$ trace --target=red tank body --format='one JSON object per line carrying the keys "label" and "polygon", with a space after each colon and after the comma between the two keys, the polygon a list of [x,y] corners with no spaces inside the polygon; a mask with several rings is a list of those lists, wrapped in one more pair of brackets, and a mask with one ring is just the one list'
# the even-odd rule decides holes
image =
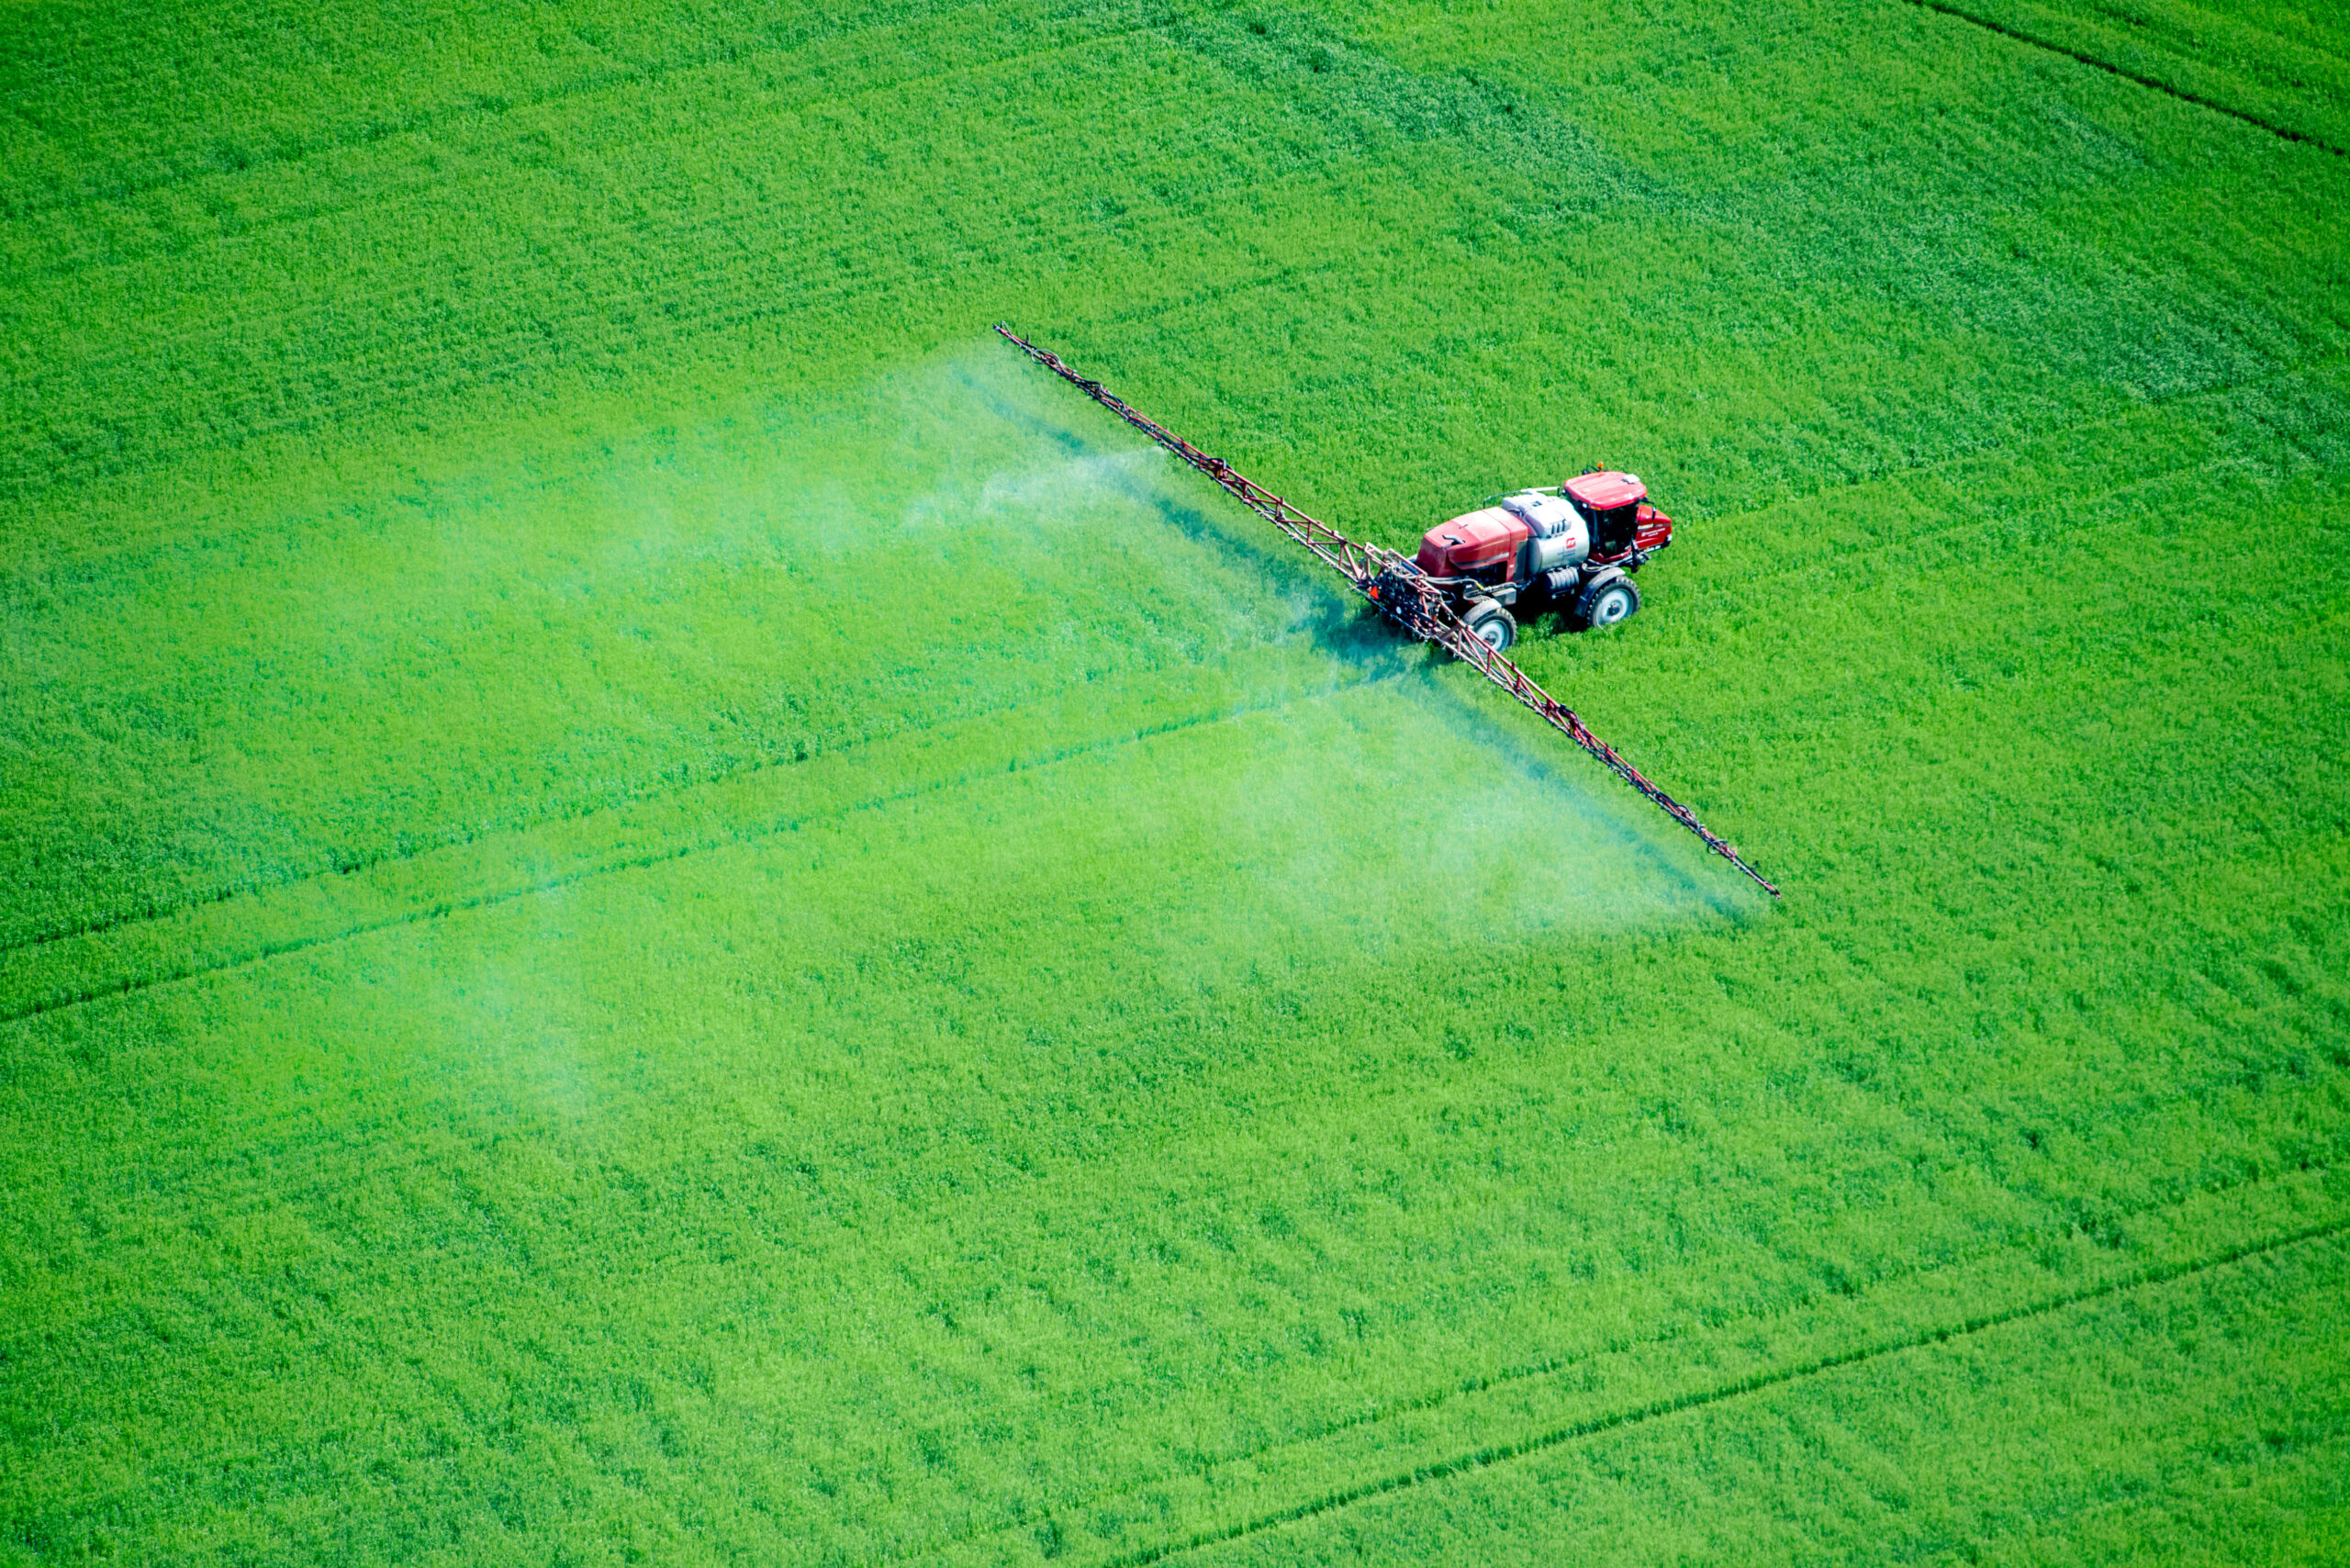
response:
{"label": "red tank body", "polygon": [[1521,546],[1530,535],[1530,527],[1523,519],[1498,506],[1491,506],[1460,516],[1426,532],[1415,563],[1430,577],[1469,577],[1494,584],[1515,580]]}

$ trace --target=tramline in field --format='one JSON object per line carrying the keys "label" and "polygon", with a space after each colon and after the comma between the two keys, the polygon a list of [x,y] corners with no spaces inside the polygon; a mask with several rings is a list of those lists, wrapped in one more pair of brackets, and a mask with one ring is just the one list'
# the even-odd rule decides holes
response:
{"label": "tramline in field", "polygon": [[1643,776],[1505,655],[1516,634],[1510,605],[1541,599],[1561,603],[1577,627],[1613,625],[1637,611],[1639,600],[1630,575],[1672,540],[1672,521],[1651,506],[1636,475],[1594,469],[1559,487],[1515,492],[1428,531],[1416,557],[1349,538],[1302,511],[1132,408],[1098,382],[1080,376],[1056,355],[998,323],[997,333],[1243,502],[1321,561],[1412,636],[1444,646],[1555,727],[1776,899],[1781,891],[1690,811]]}

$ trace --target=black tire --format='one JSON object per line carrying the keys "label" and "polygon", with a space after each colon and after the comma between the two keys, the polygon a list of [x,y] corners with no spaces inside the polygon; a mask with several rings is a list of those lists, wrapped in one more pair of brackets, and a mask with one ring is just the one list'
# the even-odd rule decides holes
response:
{"label": "black tire", "polygon": [[1584,590],[1576,602],[1572,620],[1579,629],[1595,630],[1617,624],[1630,618],[1639,609],[1640,598],[1638,588],[1628,576],[1608,578]]}
{"label": "black tire", "polygon": [[1462,619],[1469,630],[1497,653],[1505,652],[1516,641],[1517,624],[1506,609],[1492,599],[1478,599],[1464,610]]}

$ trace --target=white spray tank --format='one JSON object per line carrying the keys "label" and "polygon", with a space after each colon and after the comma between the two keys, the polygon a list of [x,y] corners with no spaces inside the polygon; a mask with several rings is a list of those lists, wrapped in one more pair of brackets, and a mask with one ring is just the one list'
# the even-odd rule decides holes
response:
{"label": "white spray tank", "polygon": [[1548,578],[1546,586],[1555,592],[1563,590],[1572,581],[1577,569],[1591,553],[1591,539],[1588,525],[1580,510],[1565,496],[1529,489],[1503,498],[1498,504],[1526,522],[1531,532],[1526,544],[1525,579]]}

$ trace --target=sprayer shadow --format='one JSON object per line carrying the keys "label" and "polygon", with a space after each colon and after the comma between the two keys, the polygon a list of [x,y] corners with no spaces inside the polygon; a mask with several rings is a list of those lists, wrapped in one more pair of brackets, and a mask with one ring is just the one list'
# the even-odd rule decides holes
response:
{"label": "sprayer shadow", "polygon": [[[1115,492],[1151,513],[1178,536],[1234,560],[1244,561],[1263,573],[1269,588],[1283,598],[1304,598],[1315,607],[1298,626],[1317,650],[1369,678],[1404,672],[1426,663],[1425,655],[1367,606],[1355,604],[1323,574],[1289,553],[1269,547],[1269,542],[1234,529],[1133,469],[1104,470]],[[1140,451],[1156,456],[1151,448],[1102,442],[1015,400],[958,365],[953,378],[979,399],[989,414],[1026,433],[1051,442],[1078,461],[1102,461]],[[1170,468],[1170,477],[1180,482],[1190,476]]]}

